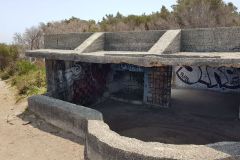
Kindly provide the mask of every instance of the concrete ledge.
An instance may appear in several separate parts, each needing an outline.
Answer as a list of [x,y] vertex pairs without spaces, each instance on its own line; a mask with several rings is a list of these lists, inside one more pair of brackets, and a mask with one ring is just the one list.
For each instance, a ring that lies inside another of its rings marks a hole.
[[240,52],[215,52],[211,53],[205,52],[207,53],[201,52],[203,53],[197,52],[182,52],[171,54],[151,54],[148,52],[137,52],[109,51],[105,51],[86,53],[80,53],[74,50],[58,50],[40,49],[42,50],[27,51],[25,56],[56,60],[75,61],[90,63],[97,63],[108,64],[106,63],[118,64],[125,63],[139,66],[150,67],[156,67],[166,65],[171,65],[180,66],[184,65],[189,66],[207,66],[205,65],[214,66],[238,67],[240,67]]
[[101,113],[95,110],[81,106],[73,104],[63,101],[49,97],[41,95],[37,95],[39,96],[33,96],[28,99],[29,110],[33,112],[37,115],[39,116],[49,123],[62,129],[66,131],[72,132],[74,134],[84,139],[86,134],[88,124],[88,120],[97,120],[101,121],[103,120],[102,115]]
[[[150,142],[145,142],[135,139],[121,136],[114,132],[110,130],[108,126],[102,121],[98,121],[90,120],[88,123],[88,134],[86,138],[85,154],[85,158],[89,160],[121,160],[125,159],[138,160],[171,160],[234,160],[238,159],[236,155],[232,155],[224,152],[225,151],[217,148],[223,148],[221,144],[211,145],[213,146],[195,145],[178,145],[166,144]],[[240,145],[238,143],[235,147]]]

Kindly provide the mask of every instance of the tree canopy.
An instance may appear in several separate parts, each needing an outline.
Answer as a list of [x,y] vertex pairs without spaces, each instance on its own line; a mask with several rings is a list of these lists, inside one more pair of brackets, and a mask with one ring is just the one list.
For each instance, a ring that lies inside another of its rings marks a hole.
[[196,28],[219,27],[240,26],[240,14],[239,14],[236,6],[232,3],[226,3],[222,0],[177,0],[176,4],[172,6],[172,10],[170,11],[163,5],[160,10],[147,15],[146,14],[138,15],[131,15],[125,16],[118,11],[116,15],[110,14],[106,15],[99,23],[93,20],[82,20],[76,17],[72,17],[61,21],[49,22],[45,24],[41,23],[38,27],[33,27],[26,29],[25,33],[21,34],[17,33],[14,38],[16,44],[21,44],[25,46],[29,49],[37,49],[43,47],[42,38],[43,34],[55,34],[59,33],[82,32],[111,31],[113,32],[118,31],[130,31],[153,30],[169,29],[184,28]]

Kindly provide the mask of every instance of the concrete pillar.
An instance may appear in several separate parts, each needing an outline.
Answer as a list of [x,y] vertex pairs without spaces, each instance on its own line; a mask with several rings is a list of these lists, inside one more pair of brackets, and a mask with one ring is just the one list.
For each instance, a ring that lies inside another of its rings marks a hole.
[[161,107],[166,108],[170,107],[171,97],[171,86],[172,70],[172,66],[163,66],[161,67],[147,68],[144,75],[144,103],[158,107]]
[[72,101],[73,92],[72,85],[71,77],[72,77],[71,69],[73,64],[74,63],[69,61],[51,60],[47,60],[46,58],[45,62],[46,68],[47,87],[47,91],[52,97],[67,101]]
[[239,121],[240,119],[240,105],[239,107]]
[[46,72],[47,88],[47,92],[49,93],[53,93],[54,89],[55,91],[54,78],[54,68],[53,70],[54,66],[54,60],[51,60],[45,59]]

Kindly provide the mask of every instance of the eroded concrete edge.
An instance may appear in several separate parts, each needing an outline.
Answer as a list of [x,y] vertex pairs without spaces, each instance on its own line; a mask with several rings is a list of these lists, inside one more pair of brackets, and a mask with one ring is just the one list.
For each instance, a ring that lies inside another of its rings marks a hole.
[[93,160],[97,159],[99,160],[112,159],[116,160],[129,159],[138,160],[136,159],[153,160],[204,160],[202,159],[211,160],[235,160],[239,158],[239,157],[225,153],[221,150],[218,150],[216,146],[219,146],[221,149],[222,144],[214,144],[215,148],[210,146],[202,145],[180,145],[166,144],[154,142],[145,142],[132,138],[125,137],[118,134],[114,132],[109,129],[108,125],[103,122],[91,120],[88,123],[88,132],[86,142],[85,151],[86,159]]
[[78,136],[84,140],[86,135],[87,130],[88,120],[97,120],[102,121],[103,117],[101,113],[95,110],[81,106],[70,103],[56,99],[46,96],[40,95],[36,95],[38,96],[33,96],[29,98],[28,99],[28,106],[29,110],[45,120],[45,121],[66,131],[68,131]]
[[240,145],[238,142],[232,143],[227,143],[227,142],[209,145],[178,145],[166,144],[155,142],[145,142],[132,138],[122,136],[110,130],[109,126],[103,122],[102,114],[95,110],[63,101],[43,95],[39,95],[37,96],[33,96],[28,99],[29,106],[29,110],[35,113],[49,123],[62,129],[73,133],[85,141],[85,159],[92,160],[100,160],[113,159],[111,160],[134,159],[159,160],[200,160],[204,159],[215,160],[234,160],[240,158],[234,155],[227,153],[225,148],[236,148]]
[[181,30],[169,30],[164,33],[164,34],[152,48],[148,51],[149,53],[166,54],[175,53],[180,51],[181,45]]

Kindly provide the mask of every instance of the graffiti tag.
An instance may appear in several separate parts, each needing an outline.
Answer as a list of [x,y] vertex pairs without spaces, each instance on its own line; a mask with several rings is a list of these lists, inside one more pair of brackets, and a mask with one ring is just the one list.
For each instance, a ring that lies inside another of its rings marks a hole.
[[113,68],[120,71],[125,71],[138,72],[142,72],[145,70],[141,67],[129,64],[120,64],[118,65],[114,65]]
[[217,67],[219,68],[214,67],[204,66],[205,67],[189,66],[184,66],[177,69],[177,70],[176,74],[179,79],[186,84],[190,85],[199,84],[197,83],[202,84],[206,86],[208,88],[218,88],[236,89],[240,88],[240,70],[239,68]]

